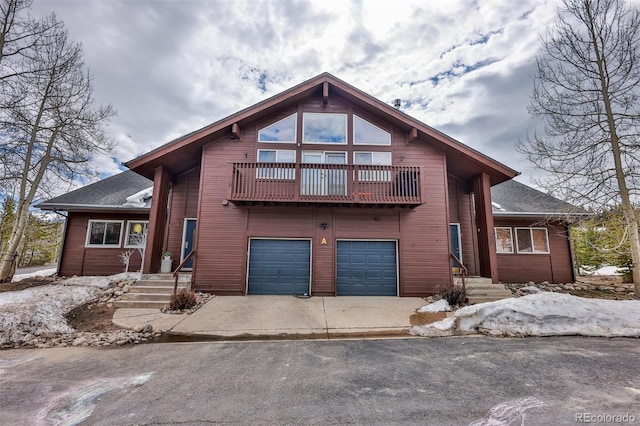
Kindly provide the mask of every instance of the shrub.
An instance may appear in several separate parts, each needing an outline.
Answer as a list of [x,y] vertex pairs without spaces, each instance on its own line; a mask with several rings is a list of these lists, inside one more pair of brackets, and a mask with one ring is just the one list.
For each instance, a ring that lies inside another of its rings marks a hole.
[[195,292],[191,291],[187,291],[186,289],[180,289],[177,293],[172,295],[169,306],[169,310],[179,310],[190,309],[196,305],[197,303]]
[[447,300],[450,306],[454,307],[457,306],[462,306],[467,305],[468,301],[465,288],[461,286],[453,285],[454,286],[449,286],[439,289],[438,293],[441,298]]

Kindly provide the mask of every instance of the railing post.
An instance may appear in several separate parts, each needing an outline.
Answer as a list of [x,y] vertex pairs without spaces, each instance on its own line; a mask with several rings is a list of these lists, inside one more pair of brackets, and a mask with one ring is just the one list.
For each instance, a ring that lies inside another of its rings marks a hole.
[[232,199],[233,195],[233,189],[235,186],[235,181],[234,183],[235,178],[234,169],[235,167],[233,163],[229,163],[229,176],[228,181],[226,198],[227,200]]
[[295,188],[294,193],[294,201],[296,202],[300,201],[300,196],[302,188],[301,176],[302,174],[300,164],[301,163],[297,161],[295,164],[295,169],[294,176],[295,174],[294,184]]

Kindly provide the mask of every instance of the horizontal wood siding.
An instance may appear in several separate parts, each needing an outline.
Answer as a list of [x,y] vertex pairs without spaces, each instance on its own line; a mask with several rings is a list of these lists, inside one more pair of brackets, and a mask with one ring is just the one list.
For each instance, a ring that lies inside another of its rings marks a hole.
[[196,289],[217,294],[244,294],[246,285],[245,279],[247,246],[247,210],[235,207],[231,204],[224,205],[228,181],[228,163],[244,157],[246,153],[255,151],[255,132],[243,130],[243,138],[239,140],[224,139],[204,146],[199,189],[200,189],[196,241],[197,254],[194,263],[195,272],[193,280]]
[[479,275],[477,260],[477,249],[476,240],[474,237],[474,232],[477,228],[474,224],[473,206],[471,200],[472,196],[467,192],[465,183],[449,175],[448,184],[450,219],[450,223],[459,223],[460,227],[462,246],[462,261],[466,266],[469,275]]
[[[148,220],[148,215],[124,214],[117,214],[70,212],[67,219],[67,227],[64,244],[64,250],[60,263],[60,275],[64,276],[81,275],[95,275],[99,276],[116,274],[124,271],[124,265],[119,259],[119,255],[124,251],[129,249],[124,249],[124,241],[126,237],[127,220],[142,221]],[[124,220],[123,236],[120,248],[107,248],[85,247],[88,223],[90,219],[99,220]],[[141,257],[136,251],[132,256],[129,268],[130,272],[139,270],[141,265]]]
[[[514,240],[514,254],[498,254],[498,274],[501,282],[513,282],[518,283],[531,281],[536,282],[545,281],[559,283],[574,282],[567,230],[564,225],[543,223],[530,219],[509,219],[494,217],[496,227],[511,227]],[[550,254],[518,254],[515,245],[515,227],[546,227],[548,232],[550,250]]]
[[[315,95],[296,106],[274,112],[271,118],[262,116],[258,123],[242,123],[240,139],[221,139],[204,146],[200,179],[194,286],[198,290],[219,294],[245,294],[248,240],[253,237],[274,238],[310,238],[312,242],[312,295],[335,295],[336,241],[340,239],[373,239],[398,240],[400,292],[401,296],[421,296],[435,293],[438,288],[451,282],[449,253],[445,154],[422,142],[407,143],[407,132],[380,121],[365,112],[353,110],[350,105],[330,93],[329,106],[321,107],[321,95]],[[300,207],[239,207],[225,201],[229,188],[231,174],[230,163],[255,162],[257,149],[295,149],[299,161],[303,150],[334,151],[347,151],[347,163],[353,163],[353,151],[391,151],[393,166],[416,166],[421,168],[420,180],[421,196],[426,203],[412,210],[358,209],[316,206]],[[353,146],[352,141],[352,128],[348,129],[349,145],[264,143],[257,142],[258,129],[296,111],[355,113],[392,133],[392,146]],[[182,226],[172,219],[172,226]]]
[[173,254],[173,263],[172,268],[176,268],[179,264],[181,255],[183,231],[185,218],[196,218],[197,214],[198,198],[200,175],[200,169],[198,168],[187,173],[177,176],[172,191],[172,198],[170,201],[170,207],[168,231],[166,250]]
[[[401,213],[401,235],[399,251],[400,265],[400,296],[421,296],[435,293],[439,287],[449,285],[451,281],[449,233],[449,227],[447,211],[446,176],[445,154],[421,143],[411,143],[403,147],[403,155],[413,163],[418,161],[422,169],[421,182],[425,204],[418,207],[412,211]],[[399,146],[402,142],[404,135],[394,135],[394,143]]]

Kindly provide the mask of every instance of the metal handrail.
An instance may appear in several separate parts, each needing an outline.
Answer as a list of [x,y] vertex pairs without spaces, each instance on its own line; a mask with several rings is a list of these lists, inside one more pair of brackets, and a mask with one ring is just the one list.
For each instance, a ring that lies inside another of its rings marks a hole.
[[452,253],[450,253],[450,257],[458,264],[461,271],[461,278],[462,286],[466,293],[465,276],[468,272],[467,268],[464,265],[460,259]]
[[179,273],[187,262],[189,260],[195,255],[196,250],[194,248],[184,259],[179,265],[173,273],[174,279],[174,289],[173,294],[175,295],[177,294],[177,290],[179,275]]

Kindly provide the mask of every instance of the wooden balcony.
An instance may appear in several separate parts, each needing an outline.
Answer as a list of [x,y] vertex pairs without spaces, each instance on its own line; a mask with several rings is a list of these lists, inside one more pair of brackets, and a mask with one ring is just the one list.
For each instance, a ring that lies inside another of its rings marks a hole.
[[234,163],[230,165],[227,199],[235,205],[282,205],[387,208],[413,208],[423,203],[420,181],[420,166],[389,166],[365,165],[276,163],[248,163]]

